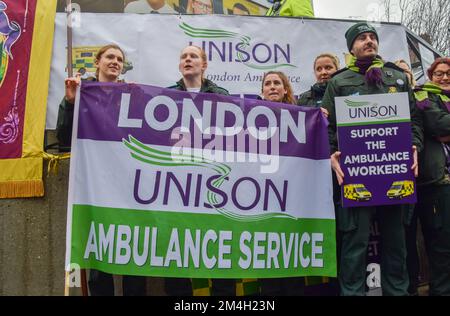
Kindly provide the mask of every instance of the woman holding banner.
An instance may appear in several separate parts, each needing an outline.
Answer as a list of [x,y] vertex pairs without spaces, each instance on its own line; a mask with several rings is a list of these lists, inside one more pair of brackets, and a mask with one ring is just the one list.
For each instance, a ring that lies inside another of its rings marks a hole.
[[[74,108],[76,89],[80,82],[80,74],[75,75],[77,76],[65,79],[65,96],[60,105],[58,114],[57,129],[57,135],[60,151],[70,151],[71,147]],[[117,82],[122,71],[125,60],[125,55],[122,49],[113,43],[100,48],[95,57],[95,67],[97,68],[95,77],[86,79],[89,81],[108,82]],[[114,296],[114,284],[112,275],[101,271],[91,269],[89,276],[89,289],[92,296]],[[145,277],[133,276],[123,276],[123,296],[144,296],[146,291]]]
[[[212,93],[224,95],[229,95],[228,91],[209,80],[203,77],[208,65],[206,53],[202,48],[193,45],[189,45],[182,50],[180,55],[179,68],[182,77],[174,86],[168,87],[178,90],[200,93]],[[173,296],[192,296],[193,293],[191,280],[187,278],[166,278],[165,281],[166,294]],[[212,279],[212,295],[217,296],[236,296],[235,279]]]
[[[293,90],[286,75],[282,72],[276,71],[270,71],[265,73],[263,77],[261,90],[263,99],[269,101],[290,104],[295,104],[296,102],[293,94]],[[266,296],[296,296],[304,294],[304,277],[292,277],[290,278],[267,278],[259,279],[261,290],[261,295]]]
[[[443,296],[450,296],[450,57],[436,59],[427,72],[430,82],[416,89],[415,94],[417,107],[423,116],[424,140],[424,148],[419,155],[418,200],[415,211],[420,219],[425,242],[425,246],[429,260],[430,270],[430,295]],[[407,240],[415,243],[416,241]]]
[[327,86],[327,82],[330,80],[332,75],[340,68],[339,63],[339,59],[334,55],[330,53],[324,53],[317,56],[314,61],[314,74],[317,80],[315,84],[311,86],[310,90],[306,91],[300,95],[297,104],[300,105],[307,106],[320,107],[322,102],[323,97]]
[[[57,138],[59,142],[60,151],[70,151],[72,132],[74,108],[76,89],[80,83],[81,74],[77,73],[75,77],[67,78],[65,81],[65,96],[59,107],[57,125]],[[122,50],[119,46],[112,44],[101,47],[95,56],[95,67],[97,68],[95,77],[88,78],[87,81],[112,82],[117,82],[122,71],[125,58]]]

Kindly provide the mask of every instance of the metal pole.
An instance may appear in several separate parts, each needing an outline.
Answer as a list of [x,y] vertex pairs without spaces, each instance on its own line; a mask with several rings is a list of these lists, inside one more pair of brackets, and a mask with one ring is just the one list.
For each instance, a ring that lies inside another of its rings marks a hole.
[[[72,4],[71,0],[66,0],[66,5],[67,21],[66,19],[67,27],[67,69],[69,77],[73,77],[72,56],[72,42],[73,38],[72,33],[72,29],[71,16],[73,12],[72,9]],[[81,285],[82,295],[84,296],[88,296],[87,283],[86,272],[85,268],[80,270]],[[69,290],[66,284],[66,295],[69,295]],[[66,274],[66,278],[68,277]]]
[[67,26],[67,67],[68,75],[69,77],[73,77],[72,56],[72,25],[71,20],[72,8],[72,4],[71,0],[66,0],[66,6],[67,20],[66,19]]

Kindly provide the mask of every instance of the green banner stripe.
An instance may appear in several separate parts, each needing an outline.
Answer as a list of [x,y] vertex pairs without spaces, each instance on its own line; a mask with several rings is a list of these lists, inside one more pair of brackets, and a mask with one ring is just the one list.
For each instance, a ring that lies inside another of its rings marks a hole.
[[366,125],[378,125],[385,124],[404,123],[408,123],[412,121],[409,119],[403,119],[401,120],[388,120],[378,121],[366,122],[348,123],[338,123],[337,126],[339,127],[344,126],[362,126],[362,127]]
[[195,28],[185,23],[180,24],[180,26],[181,29],[192,32],[198,32],[214,34],[221,34],[238,36],[240,34],[233,32],[221,30],[211,29],[199,28]]
[[[82,268],[92,268],[115,274],[155,276],[203,278],[249,278],[303,276],[307,275],[328,276],[336,276],[335,233],[335,221],[318,219],[296,219],[274,218],[257,222],[237,222],[220,215],[120,209],[80,205],[73,205],[71,263],[77,263]],[[185,241],[194,240],[188,244],[194,249],[195,256],[188,252],[185,256]],[[283,245],[288,248],[291,244],[291,253],[283,255]],[[219,254],[219,239],[226,246],[222,248],[223,254]],[[215,257],[216,263],[208,266],[208,258]],[[206,232],[212,237],[217,237],[215,241],[208,241]],[[239,243],[242,236],[250,238],[243,243]],[[152,250],[160,259],[151,259]],[[267,255],[268,248],[272,249],[270,259]],[[227,235],[228,231],[233,232],[230,241]],[[302,249],[302,262],[298,249]],[[284,268],[284,260],[289,267]],[[316,239],[314,248],[312,238]],[[296,260],[298,267],[293,267]],[[268,242],[269,235],[273,240]],[[276,261],[280,267],[275,267]],[[217,268],[220,263],[223,268]],[[177,260],[179,253],[181,258]]]

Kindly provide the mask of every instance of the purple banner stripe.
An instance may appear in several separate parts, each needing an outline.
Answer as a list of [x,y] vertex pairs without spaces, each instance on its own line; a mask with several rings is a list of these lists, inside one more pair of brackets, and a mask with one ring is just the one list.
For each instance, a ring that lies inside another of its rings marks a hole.
[[[172,137],[172,131],[181,126],[181,117],[183,106],[183,100],[190,99],[198,110],[202,113],[204,101],[211,101],[211,125],[213,129],[217,121],[216,112],[218,102],[232,103],[238,107],[244,115],[244,132],[247,128],[246,119],[251,109],[257,106],[263,106],[270,109],[276,119],[276,126],[268,126],[269,120],[263,115],[258,115],[255,121],[257,128],[280,126],[281,110],[288,110],[296,125],[300,111],[305,113],[305,127],[306,143],[299,143],[289,128],[287,134],[287,142],[278,142],[279,136],[275,135],[273,139],[277,141],[275,145],[273,140],[258,141],[246,132],[245,142],[239,141],[237,136],[233,136],[217,138],[215,143],[222,143],[229,150],[254,153],[278,153],[282,156],[300,157],[312,159],[329,159],[329,150],[327,128],[327,122],[318,109],[258,100],[240,98],[207,93],[193,93],[164,88],[138,84],[83,82],[81,89],[78,129],[78,139],[89,139],[103,141],[121,141],[131,135],[143,143],[166,146],[173,146],[180,142],[180,138]],[[174,101],[178,110],[177,117],[170,116],[170,112],[166,106],[159,105],[154,108],[152,119],[161,122],[172,119],[174,123],[166,130],[156,130],[147,123],[145,117],[146,107],[150,100],[158,96],[166,96]],[[132,120],[142,120],[142,127],[119,127],[119,116],[123,94],[130,94],[129,110],[126,116],[128,123]],[[212,135],[197,136],[202,134],[191,119],[190,131],[198,130],[197,135],[191,135],[191,141],[192,147],[198,148],[207,146],[218,136]],[[226,113],[224,119],[225,127],[233,126],[236,120],[233,114]],[[246,143],[245,148],[237,145]]]

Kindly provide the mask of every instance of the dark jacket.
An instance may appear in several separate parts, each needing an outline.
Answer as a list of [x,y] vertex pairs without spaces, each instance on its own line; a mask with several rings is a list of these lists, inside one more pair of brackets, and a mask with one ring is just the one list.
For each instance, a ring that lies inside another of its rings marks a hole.
[[334,74],[328,83],[322,103],[322,107],[326,108],[329,113],[329,124],[328,128],[331,153],[338,151],[335,103],[335,97],[340,96],[381,94],[399,92],[408,92],[409,96],[409,103],[412,125],[413,144],[417,146],[418,151],[421,151],[423,144],[423,136],[421,116],[416,109],[414,98],[412,91],[405,73],[394,64],[387,62],[382,69],[382,80],[383,84],[380,86],[368,85],[363,74],[357,73],[347,68],[342,69]]
[[[225,89],[216,85],[215,83],[207,79],[203,79],[202,84],[200,91],[201,92],[208,93],[212,93],[224,95],[229,95],[229,92]],[[183,91],[187,91],[183,79],[180,79],[176,84],[176,85],[168,87],[170,88]]]
[[65,98],[64,97],[59,106],[58,115],[57,121],[56,134],[58,140],[59,152],[69,152],[71,149],[71,143],[73,122],[74,108],[74,104],[69,102]]
[[[58,141],[59,145],[59,152],[69,152],[71,149],[71,145],[73,122],[74,108],[74,104],[67,101],[64,97],[59,106],[57,122],[56,130],[57,134],[56,134]],[[97,81],[96,78],[89,78],[85,81]]]
[[437,137],[450,136],[450,114],[444,103],[438,95],[428,92],[428,98],[430,101],[429,105],[422,109],[418,109],[423,117],[424,141],[424,148],[419,154],[419,171],[418,184],[425,185],[436,183],[444,179],[446,172],[446,158],[443,147],[443,144],[437,140]]
[[327,85],[327,83],[315,83],[311,88],[311,89],[301,94],[298,99],[297,104],[300,105],[314,107],[321,107],[322,101]]

